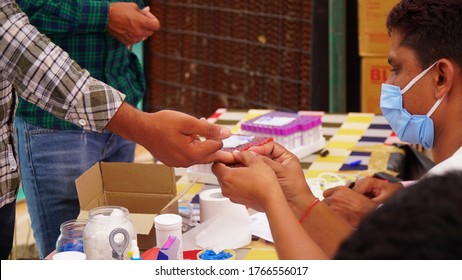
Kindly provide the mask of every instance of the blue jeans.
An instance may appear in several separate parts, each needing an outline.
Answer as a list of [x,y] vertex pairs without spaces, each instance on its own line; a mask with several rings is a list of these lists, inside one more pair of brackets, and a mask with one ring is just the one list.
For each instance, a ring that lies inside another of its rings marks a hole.
[[74,180],[98,161],[117,162],[133,162],[135,144],[109,132],[100,133],[72,130],[57,130],[42,128],[27,123],[16,117],[15,124],[17,132],[17,142],[22,183],[37,247],[40,258],[44,258],[55,249],[56,241],[60,234],[60,224],[68,220],[77,218],[80,208]]

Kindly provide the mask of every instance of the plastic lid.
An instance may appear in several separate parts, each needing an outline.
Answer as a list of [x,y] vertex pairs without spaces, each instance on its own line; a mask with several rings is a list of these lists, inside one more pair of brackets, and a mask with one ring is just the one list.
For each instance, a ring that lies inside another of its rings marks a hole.
[[182,222],[182,217],[176,214],[162,214],[157,216],[154,219],[155,224],[155,228],[161,230],[171,230],[180,228],[181,230]]

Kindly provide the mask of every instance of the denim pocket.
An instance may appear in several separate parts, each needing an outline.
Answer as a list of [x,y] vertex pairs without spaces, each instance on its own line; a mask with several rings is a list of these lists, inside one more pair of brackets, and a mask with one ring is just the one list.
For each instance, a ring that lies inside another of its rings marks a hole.
[[23,123],[24,125],[25,130],[28,135],[46,134],[51,134],[57,132],[62,130],[56,129],[52,129],[40,127],[31,124],[25,123]]

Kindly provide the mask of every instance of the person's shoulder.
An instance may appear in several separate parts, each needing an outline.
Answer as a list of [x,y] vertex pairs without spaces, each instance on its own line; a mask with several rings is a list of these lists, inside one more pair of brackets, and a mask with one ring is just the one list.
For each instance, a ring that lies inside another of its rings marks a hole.
[[452,156],[441,162],[428,171],[427,175],[441,175],[451,170],[462,170],[462,166],[460,163],[462,160],[462,147],[460,147]]

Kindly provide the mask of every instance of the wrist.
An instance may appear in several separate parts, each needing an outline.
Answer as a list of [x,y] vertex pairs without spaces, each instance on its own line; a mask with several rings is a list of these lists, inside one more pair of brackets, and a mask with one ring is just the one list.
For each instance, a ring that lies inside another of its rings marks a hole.
[[147,118],[145,115],[149,113],[142,112],[124,101],[115,114],[109,122],[107,128],[111,131],[128,140],[142,144],[142,142],[146,141],[144,133],[138,133],[141,132],[149,131],[146,124]]
[[302,224],[303,224],[306,218],[307,218],[311,211],[316,205],[316,204],[320,202],[319,198],[316,197],[307,207],[303,214],[302,215],[299,219],[299,223]]
[[261,202],[261,206],[263,207],[264,211],[265,212],[270,211],[275,205],[279,205],[282,203],[289,203],[286,199],[284,194],[281,188],[280,187],[279,182],[275,182],[277,183],[266,184],[266,191],[262,193]]
[[303,215],[307,208],[316,198],[311,192],[305,192],[305,193],[297,195],[296,199],[289,201],[289,205],[292,210],[295,216],[299,218]]
[[134,134],[133,136],[139,144],[148,149],[154,141],[150,135],[156,135],[160,138],[162,131],[159,127],[162,123],[162,122],[157,121],[158,112],[152,113],[144,112],[135,108],[135,112],[136,118],[132,126]]

